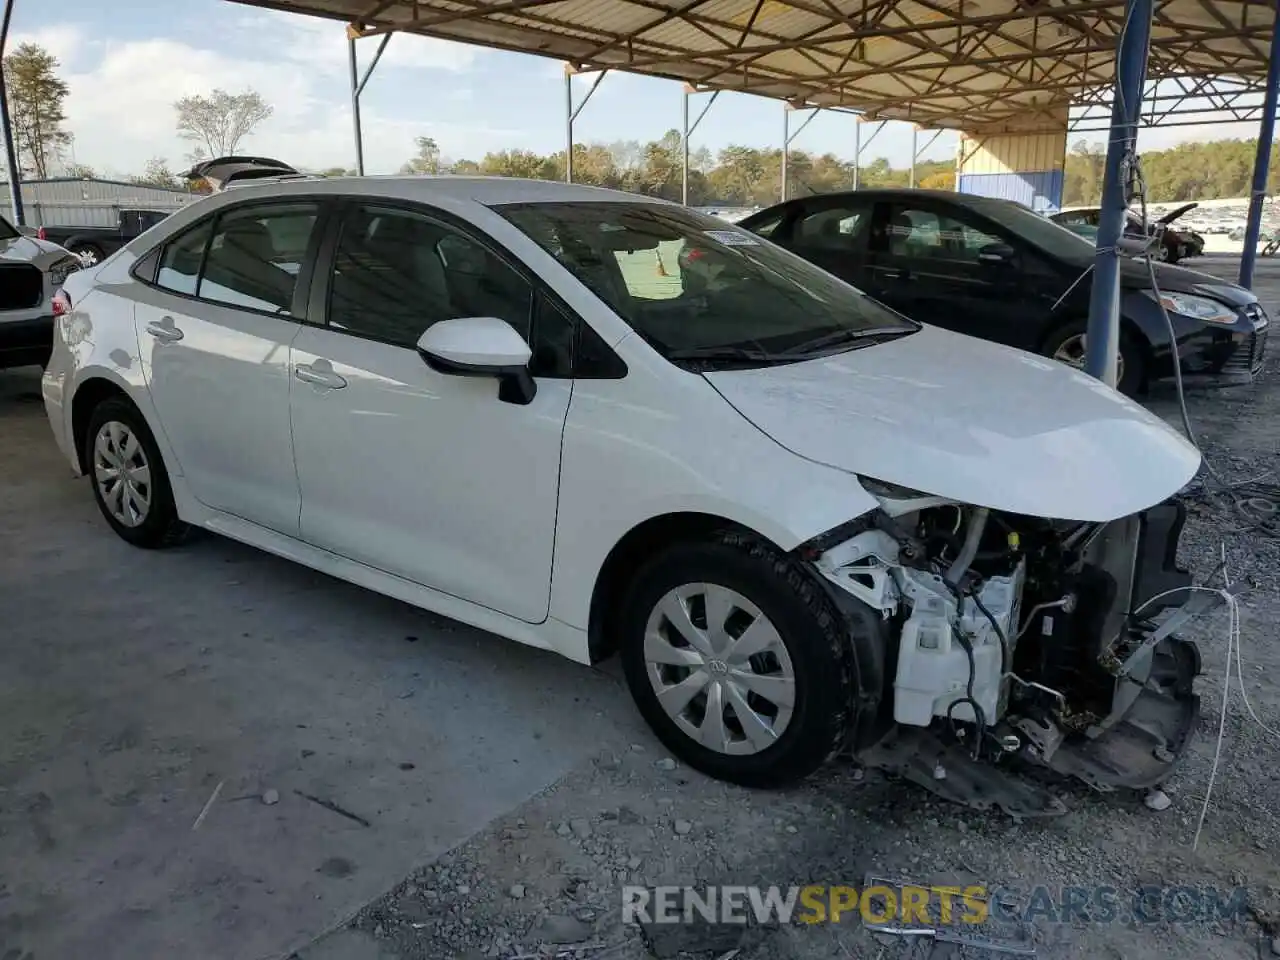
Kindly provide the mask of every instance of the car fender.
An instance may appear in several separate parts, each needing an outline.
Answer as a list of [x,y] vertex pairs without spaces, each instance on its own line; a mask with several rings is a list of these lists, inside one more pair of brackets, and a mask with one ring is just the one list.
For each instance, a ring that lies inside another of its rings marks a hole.
[[630,374],[623,380],[578,381],[575,386],[564,435],[552,583],[551,616],[575,627],[586,629],[596,582],[612,550],[627,534],[648,521],[669,515],[698,514],[721,519],[753,531],[785,551],[878,507],[878,501],[862,487],[853,474],[806,459],[788,451],[746,419],[699,374],[657,375],[649,364],[668,364],[636,337],[621,346]]

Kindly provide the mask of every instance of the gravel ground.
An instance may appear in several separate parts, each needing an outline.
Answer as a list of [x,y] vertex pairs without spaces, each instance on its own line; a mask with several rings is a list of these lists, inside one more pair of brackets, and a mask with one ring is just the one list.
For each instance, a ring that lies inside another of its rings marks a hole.
[[[1198,684],[1204,712],[1196,741],[1165,790],[1173,805],[1159,813],[1146,808],[1140,795],[1102,795],[1067,783],[1057,787],[1070,812],[1056,819],[1022,821],[947,804],[914,787],[844,764],[834,765],[797,788],[779,792],[747,791],[712,781],[673,762],[653,741],[603,744],[599,757],[439,860],[418,872],[357,915],[349,929],[302,952],[302,960],[343,957],[417,960],[540,957],[634,960],[653,956],[753,960],[996,956],[989,951],[872,934],[852,913],[839,924],[661,928],[653,941],[622,921],[620,887],[625,884],[862,884],[867,874],[1010,890],[1015,901],[1037,886],[1117,887],[1122,905],[1142,885],[1247,888],[1247,907],[1240,921],[1134,922],[1124,909],[1113,923],[1036,920],[1029,928],[1039,956],[1159,960],[1280,957],[1280,737],[1272,737],[1248,716],[1236,686],[1231,697],[1212,800],[1197,849],[1192,844],[1215,753],[1226,660],[1226,614],[1221,611],[1183,633],[1201,644],[1205,672]],[[1241,600],[1241,661],[1246,690],[1261,721],[1280,731],[1280,648],[1273,639],[1280,613],[1280,543],[1240,526],[1238,515],[1213,504],[1196,504],[1182,543],[1181,561],[1203,579],[1215,573],[1224,542],[1229,573],[1246,590]],[[1207,453],[1231,477],[1250,477],[1279,467],[1280,379],[1271,368],[1255,386],[1190,395],[1189,406]],[[1176,398],[1163,390],[1150,403],[1162,416],[1176,418]],[[604,665],[622,697],[627,695],[614,665]]]

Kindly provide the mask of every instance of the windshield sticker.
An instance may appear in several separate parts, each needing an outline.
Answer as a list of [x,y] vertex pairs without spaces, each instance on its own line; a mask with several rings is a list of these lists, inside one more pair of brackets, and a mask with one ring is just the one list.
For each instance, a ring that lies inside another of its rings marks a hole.
[[718,230],[706,231],[706,235],[718,242],[727,246],[745,246],[758,245],[758,240],[753,236],[745,232]]

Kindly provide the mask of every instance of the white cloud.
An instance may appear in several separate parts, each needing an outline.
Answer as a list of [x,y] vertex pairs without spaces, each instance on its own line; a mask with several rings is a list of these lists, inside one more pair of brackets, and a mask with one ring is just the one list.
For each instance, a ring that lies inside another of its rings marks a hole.
[[[346,48],[342,24],[301,17],[254,16],[255,29],[237,33],[235,47],[221,51],[178,40],[155,38],[126,42],[92,41],[74,27],[52,27],[13,36],[13,42],[33,41],[56,53],[62,62],[61,74],[72,90],[66,102],[67,128],[75,137],[74,158],[107,176],[139,172],[152,156],[166,157],[172,169],[181,169],[194,145],[177,136],[173,103],[181,97],[220,88],[233,92],[254,88],[276,111],[240,148],[305,167],[354,166],[354,147],[346,79]],[[427,135],[449,145],[451,155],[470,156],[498,148],[520,132],[473,124],[449,124],[390,116],[366,103],[363,115],[366,167],[369,172],[393,172],[414,153],[413,137]],[[405,69],[466,70],[479,52],[465,46],[415,37],[394,37],[378,69],[396,69],[402,82]],[[464,101],[471,96],[470,86],[454,80],[434,88],[433,97]],[[360,41],[362,63],[373,55],[377,41]]]
[[83,58],[90,45],[78,27],[71,25],[57,25],[38,28],[34,30],[16,31],[9,36],[6,43],[6,54],[11,53],[19,44],[32,43],[44,48],[57,58],[62,68],[74,68],[79,60]]
[[[344,23],[335,20],[267,11],[240,16],[237,24],[243,32],[272,38],[271,49],[279,56],[323,70],[335,70],[345,77],[348,61],[348,46]],[[407,35],[394,35],[389,41],[378,68],[389,67],[462,71],[469,69],[483,52],[478,47],[435,38]],[[370,37],[357,41],[357,50],[362,70],[369,63],[382,39]]]

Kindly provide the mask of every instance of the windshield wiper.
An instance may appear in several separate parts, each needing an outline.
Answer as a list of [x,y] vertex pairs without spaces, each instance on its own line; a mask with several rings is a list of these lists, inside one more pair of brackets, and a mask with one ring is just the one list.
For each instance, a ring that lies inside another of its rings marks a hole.
[[776,361],[780,355],[763,349],[724,345],[726,346],[708,346],[671,350],[666,353],[667,359],[673,361],[764,363]]
[[730,346],[706,346],[672,350],[667,353],[667,358],[672,360],[731,359],[753,360],[762,359],[770,359],[777,355],[768,351],[757,348]]
[[806,354],[847,343],[858,343],[862,345],[869,345],[874,342],[881,342],[886,339],[892,339],[916,332],[918,328],[904,326],[885,329],[851,330],[838,330],[801,343],[780,352],[781,356],[794,356],[800,354]]

